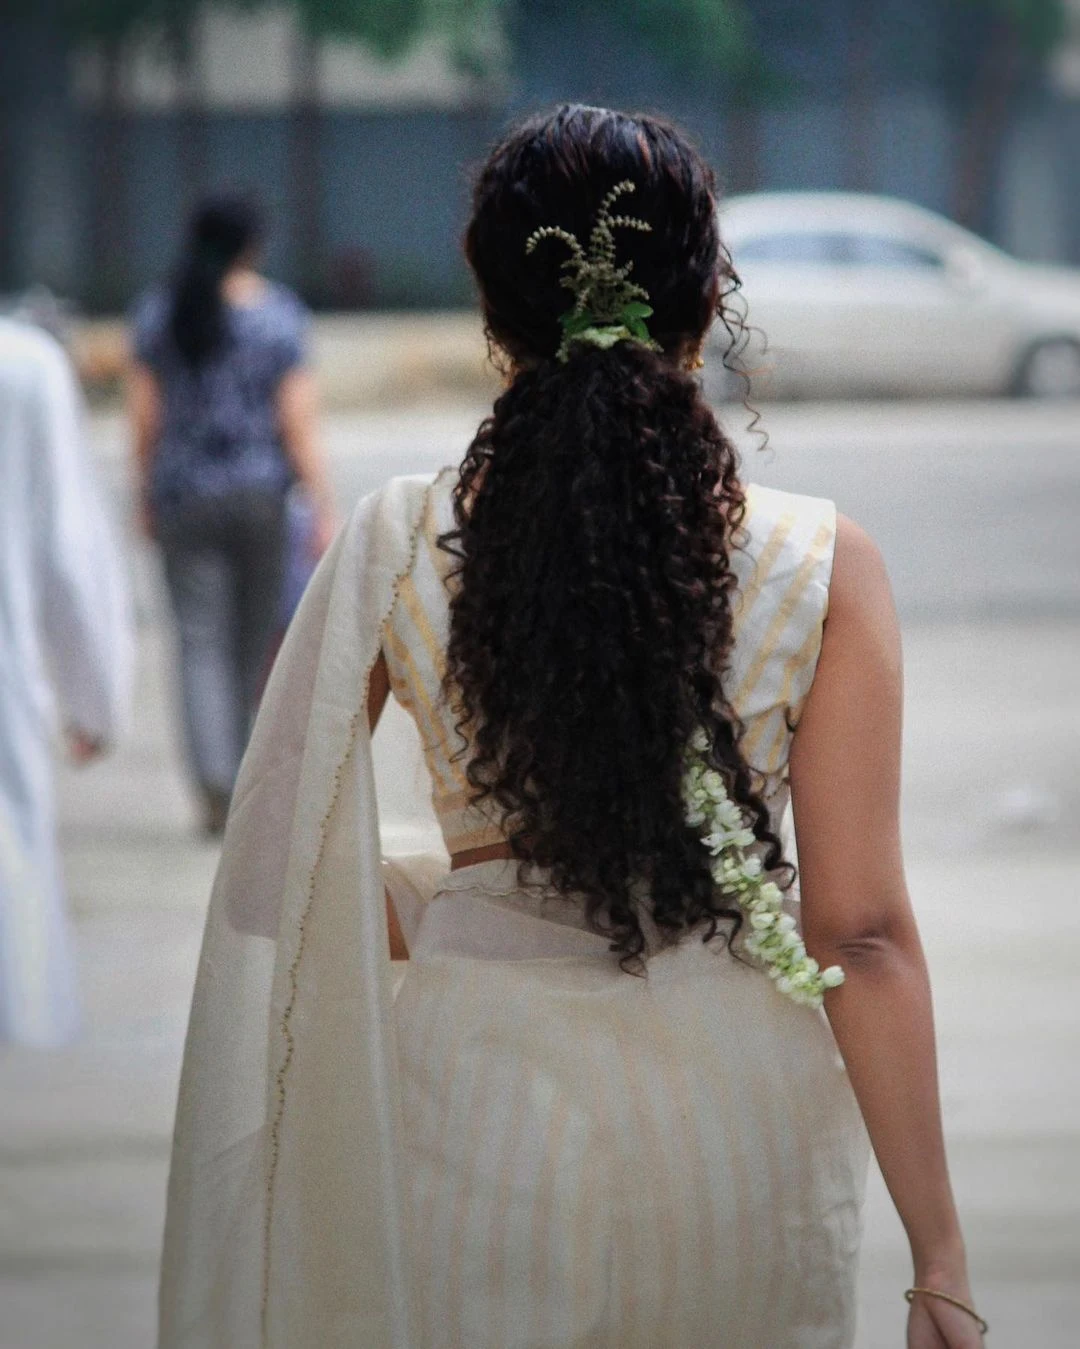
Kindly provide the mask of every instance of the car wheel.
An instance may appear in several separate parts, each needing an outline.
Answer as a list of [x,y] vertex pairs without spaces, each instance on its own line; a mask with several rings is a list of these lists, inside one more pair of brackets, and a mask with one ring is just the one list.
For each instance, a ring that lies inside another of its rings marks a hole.
[[1043,340],[1030,349],[1021,366],[1017,382],[1017,392],[1024,396],[1044,398],[1069,398],[1080,397],[1080,343],[1067,337]]

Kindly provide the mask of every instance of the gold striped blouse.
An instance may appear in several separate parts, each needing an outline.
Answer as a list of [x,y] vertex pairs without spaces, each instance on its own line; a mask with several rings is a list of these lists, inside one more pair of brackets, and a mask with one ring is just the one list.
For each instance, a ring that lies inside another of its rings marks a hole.
[[[725,682],[730,700],[743,725],[742,748],[750,764],[763,775],[777,824],[786,802],[787,765],[792,735],[814,677],[827,608],[836,526],[834,503],[751,484],[747,490],[747,510],[731,560],[739,582],[735,602],[735,638]],[[501,842],[504,836],[491,809],[470,804],[461,740],[442,688],[449,623],[446,580],[453,559],[437,546],[438,535],[452,528],[452,473],[443,473],[431,490],[413,567],[399,588],[397,602],[383,632],[383,647],[393,693],[417,725],[433,787],[433,804],[449,853]]]

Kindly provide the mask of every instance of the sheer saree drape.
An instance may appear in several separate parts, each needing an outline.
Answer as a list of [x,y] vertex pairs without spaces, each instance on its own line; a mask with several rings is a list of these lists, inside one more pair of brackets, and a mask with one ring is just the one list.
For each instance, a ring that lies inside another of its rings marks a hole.
[[379,831],[366,709],[367,682],[400,578],[408,571],[430,478],[398,478],[362,502],[315,575],[278,658],[240,775],[209,912],[183,1066],[169,1192],[160,1296],[160,1349],[294,1349],[301,1345],[404,1349],[413,1344],[400,1147],[400,1113]]

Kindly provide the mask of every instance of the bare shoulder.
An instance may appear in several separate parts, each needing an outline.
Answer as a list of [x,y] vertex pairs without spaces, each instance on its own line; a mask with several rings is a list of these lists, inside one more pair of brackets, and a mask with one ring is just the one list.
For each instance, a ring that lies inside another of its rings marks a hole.
[[898,629],[894,600],[885,562],[874,540],[857,524],[846,516],[838,515],[834,560],[830,589],[826,635],[832,628],[832,638],[836,638],[839,629],[876,633],[880,640],[888,640]]
[[842,514],[837,519],[834,562],[816,682],[820,698],[824,691],[822,685],[850,684],[852,680],[865,680],[875,672],[890,682],[899,677],[901,658],[899,625],[887,569],[877,545],[864,529]]
[[884,560],[875,542],[864,529],[848,517],[841,514],[837,516],[835,547],[830,593],[830,616],[836,611],[854,613],[865,607],[871,607],[885,600],[892,606],[891,588]]
[[840,786],[875,774],[890,782],[898,765],[903,677],[899,626],[885,563],[873,539],[849,518],[838,518],[834,565],[820,655],[811,688],[793,738],[791,758],[792,790],[800,797],[805,825],[807,792],[820,787],[836,799]]

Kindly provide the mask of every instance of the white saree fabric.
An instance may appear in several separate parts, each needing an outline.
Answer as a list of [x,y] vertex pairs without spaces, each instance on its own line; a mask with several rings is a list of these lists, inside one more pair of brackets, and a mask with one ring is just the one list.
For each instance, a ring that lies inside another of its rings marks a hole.
[[360,504],[310,585],[277,660],[239,777],[212,899],[197,979],[179,1096],[160,1290],[161,1349],[300,1349],[407,1349],[416,1344],[406,1259],[400,1152],[401,1124],[379,836],[366,711],[366,685],[398,579],[407,571],[428,479],[396,479]]
[[867,1144],[858,1111],[823,1017],[782,998],[768,979],[718,946],[690,939],[652,955],[644,979],[620,972],[601,937],[580,929],[580,907],[519,890],[514,863],[488,862],[452,873],[427,908],[396,1004],[409,1206],[418,1319],[416,1349],[848,1349],[855,1335],[855,1278]]
[[[516,865],[492,861],[446,875],[444,860],[417,853],[387,874],[412,955],[395,1001],[391,986],[365,687],[430,502],[427,479],[396,479],[363,503],[315,577],[279,657],[241,774],[210,911],[181,1084],[161,1286],[161,1349],[850,1349],[854,1335],[854,1284],[867,1139],[825,1019],[782,998],[760,972],[692,939],[651,957],[645,979],[621,973],[601,937],[584,930],[578,905],[518,885]],[[763,537],[777,537],[771,513]],[[786,570],[777,590],[792,593]]]

